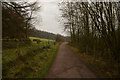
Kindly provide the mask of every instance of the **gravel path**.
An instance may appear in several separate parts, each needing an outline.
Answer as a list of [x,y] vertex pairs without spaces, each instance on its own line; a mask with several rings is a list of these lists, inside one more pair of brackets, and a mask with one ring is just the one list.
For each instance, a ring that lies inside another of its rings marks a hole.
[[66,44],[68,43],[62,43],[59,49],[55,59],[49,71],[47,76],[45,77],[48,78],[96,78],[95,74],[85,65],[81,62],[80,61],[74,54],[67,46]]

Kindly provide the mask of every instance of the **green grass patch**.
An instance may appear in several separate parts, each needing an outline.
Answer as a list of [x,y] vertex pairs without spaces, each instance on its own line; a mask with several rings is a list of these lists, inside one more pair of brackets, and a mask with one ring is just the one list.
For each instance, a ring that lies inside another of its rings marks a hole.
[[36,39],[38,39],[42,41],[56,41],[54,40],[46,39],[33,37],[29,37],[31,40]]
[[34,61],[36,61],[38,62],[38,65],[32,67],[34,67],[34,70],[36,70],[36,73],[35,71],[33,75],[32,73],[29,77],[28,75],[29,79],[32,75],[35,79],[36,77],[40,78],[44,78],[48,72],[55,57],[58,49],[59,47],[59,43],[57,44],[56,45],[51,47],[51,49],[45,50],[44,50],[42,54],[39,54],[34,57],[34,60],[33,63],[36,63]]
[[[42,42],[39,44],[36,43],[32,41],[32,43],[28,46],[29,45],[25,46],[24,46],[12,49],[6,49],[2,51],[2,56],[3,72],[3,78],[43,78],[47,73],[53,61],[59,47],[59,43],[58,43],[55,45],[52,44],[52,42],[55,42],[51,40],[50,48],[47,48],[43,49],[43,46],[49,45],[45,42],[47,42],[47,40],[42,39]],[[33,36],[32,39],[34,39]]]
[[96,73],[97,76],[101,78],[113,78],[118,77],[117,72],[116,68],[117,69],[116,67],[115,69],[116,64],[112,65],[110,61],[109,60],[105,60],[101,58],[96,58],[93,56],[87,55],[84,53],[80,53],[78,49],[71,46],[68,46],[80,60],[81,61],[85,63],[94,73]]

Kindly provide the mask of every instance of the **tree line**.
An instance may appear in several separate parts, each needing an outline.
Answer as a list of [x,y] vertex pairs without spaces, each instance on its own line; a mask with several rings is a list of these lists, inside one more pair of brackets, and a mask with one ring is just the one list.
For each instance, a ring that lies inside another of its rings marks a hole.
[[39,9],[40,9],[40,6],[36,4],[38,3],[36,2],[29,2],[31,3],[27,2],[18,2],[20,3],[16,2],[2,2],[2,38],[5,39],[15,39],[13,38],[18,39],[23,39],[28,38],[29,34],[30,35],[32,28],[33,30],[33,25],[32,27],[33,23],[30,21],[33,19],[35,19],[35,17],[33,17],[33,13]]
[[65,19],[64,24],[64,29],[68,32],[69,32],[71,39],[70,43],[72,44],[70,45],[77,47],[80,51],[81,52],[89,55],[93,55],[93,56],[98,58],[101,57],[104,59],[110,60],[112,61],[111,63],[115,64],[115,62],[118,66],[118,73],[120,74],[120,37],[120,2],[92,2],[88,1],[90,2],[64,2],[60,3],[60,9],[62,12],[62,17]]
[[55,40],[56,36],[57,35],[49,32],[43,31],[37,29],[33,29],[31,33],[33,33],[29,36],[35,37],[47,39]]
[[[34,12],[38,12],[36,11],[40,10],[41,5],[40,7],[38,4],[38,2],[18,2],[20,3],[16,2],[2,2],[2,38],[5,39],[28,39],[29,36],[37,37],[42,38],[56,40],[56,39],[58,35],[55,34],[43,31],[37,30],[34,25],[36,17],[34,17]],[[60,35],[59,36],[63,37],[64,36]],[[59,38],[60,42],[61,40],[61,38]]]

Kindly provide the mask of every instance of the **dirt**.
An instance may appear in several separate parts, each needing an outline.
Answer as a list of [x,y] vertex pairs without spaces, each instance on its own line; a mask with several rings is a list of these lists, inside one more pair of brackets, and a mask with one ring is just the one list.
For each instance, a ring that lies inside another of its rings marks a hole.
[[55,59],[46,77],[47,78],[96,78],[96,75],[84,64],[77,58],[71,50],[67,47],[67,43],[62,43],[59,49]]

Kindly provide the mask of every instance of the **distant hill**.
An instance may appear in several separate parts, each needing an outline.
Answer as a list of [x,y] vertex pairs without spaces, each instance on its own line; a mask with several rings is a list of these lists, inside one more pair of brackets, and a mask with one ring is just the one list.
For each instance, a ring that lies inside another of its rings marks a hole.
[[35,29],[32,31],[32,32],[31,36],[34,37],[42,38],[47,39],[55,40],[56,36],[57,35],[49,32],[48,32]]

